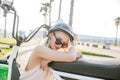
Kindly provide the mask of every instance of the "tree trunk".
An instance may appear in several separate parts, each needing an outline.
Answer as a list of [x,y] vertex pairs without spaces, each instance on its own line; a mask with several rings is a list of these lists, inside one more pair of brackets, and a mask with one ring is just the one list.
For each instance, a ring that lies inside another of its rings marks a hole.
[[62,0],[60,0],[59,6],[59,10],[58,19],[59,20],[61,16],[61,8]]
[[49,13],[49,26],[51,26],[51,0],[50,2],[50,6],[49,10],[50,8]]
[[117,38],[118,30],[118,26],[116,26],[116,36],[115,41],[115,45],[117,45]]
[[73,15],[74,2],[74,0],[71,0],[70,12],[69,19],[69,24],[72,28]]
[[4,38],[6,38],[6,18],[5,16],[5,21],[4,32]]

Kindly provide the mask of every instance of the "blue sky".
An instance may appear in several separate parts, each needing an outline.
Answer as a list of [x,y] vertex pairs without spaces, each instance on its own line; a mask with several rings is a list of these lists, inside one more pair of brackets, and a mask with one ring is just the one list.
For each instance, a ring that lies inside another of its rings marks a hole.
[[[85,35],[89,35],[105,37],[112,37],[114,38],[116,34],[116,27],[114,24],[114,19],[119,16],[120,18],[120,0],[73,0],[75,1],[74,8],[73,25],[73,30],[78,34]],[[38,11],[40,10],[41,2],[46,1],[44,0],[14,0],[14,5],[16,9],[18,15],[20,16],[19,29],[24,30],[25,28],[23,27],[26,27],[27,32],[28,31],[34,29],[42,24],[43,24],[43,18],[42,14]],[[70,1],[72,0],[62,0],[62,4],[61,17],[65,23],[68,23],[69,15],[69,11]],[[52,4],[53,8],[52,9],[52,22],[56,22],[58,17],[59,0],[54,0],[54,2]],[[11,25],[11,20],[13,16],[11,15],[9,16],[8,14],[7,21],[7,29],[10,30],[11,30],[12,24]],[[4,26],[4,18],[2,17],[2,11],[1,9],[0,23],[1,26],[0,27]],[[120,25],[118,29],[118,36],[120,39]]]

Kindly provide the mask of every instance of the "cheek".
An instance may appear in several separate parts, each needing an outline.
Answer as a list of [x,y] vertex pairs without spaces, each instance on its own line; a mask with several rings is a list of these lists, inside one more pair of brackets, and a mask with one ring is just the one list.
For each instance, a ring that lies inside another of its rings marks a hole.
[[54,49],[55,51],[55,44],[52,42],[50,42],[50,45],[49,45],[51,49]]

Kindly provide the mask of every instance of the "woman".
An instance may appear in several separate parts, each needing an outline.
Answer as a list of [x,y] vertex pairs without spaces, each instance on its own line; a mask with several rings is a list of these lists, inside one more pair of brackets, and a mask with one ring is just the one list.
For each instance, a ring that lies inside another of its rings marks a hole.
[[[50,67],[48,67],[48,63],[52,61],[56,61],[71,62],[76,60],[77,54],[75,44],[75,36],[74,38],[73,33],[71,27],[64,23],[59,23],[57,24],[51,28],[48,32],[48,38],[47,42],[43,45],[40,45],[35,48],[30,57],[27,65],[24,72],[21,75],[20,80],[52,80],[52,74],[50,70]],[[83,55],[79,54],[79,58],[80,57]]]

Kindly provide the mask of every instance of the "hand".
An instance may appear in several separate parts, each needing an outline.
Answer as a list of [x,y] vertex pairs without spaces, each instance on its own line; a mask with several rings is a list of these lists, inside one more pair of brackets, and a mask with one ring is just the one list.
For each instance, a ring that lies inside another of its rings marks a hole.
[[48,69],[48,63],[52,62],[46,59],[43,59],[40,65],[40,67],[43,71]]
[[75,33],[73,33],[75,43],[78,39],[78,35]]
[[73,33],[74,39],[72,43],[72,45],[75,45],[77,40],[78,40],[78,35],[75,33]]

